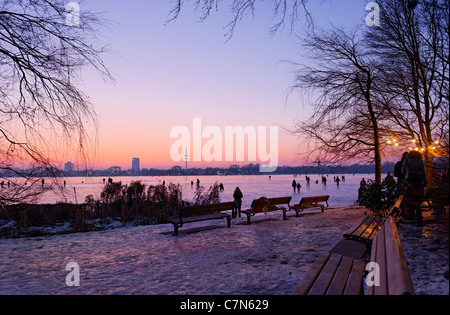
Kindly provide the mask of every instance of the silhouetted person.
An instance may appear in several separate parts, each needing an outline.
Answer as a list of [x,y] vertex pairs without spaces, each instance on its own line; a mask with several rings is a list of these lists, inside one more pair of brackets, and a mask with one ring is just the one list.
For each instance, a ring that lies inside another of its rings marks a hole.
[[299,183],[297,183],[297,191],[300,192],[301,184]]
[[417,151],[412,151],[407,154],[404,163],[403,161],[402,172],[409,185],[416,197],[418,202],[423,201],[424,189],[426,185],[426,179],[425,175],[424,164],[421,153]]
[[364,186],[365,187],[366,186],[366,182],[364,178],[363,177],[360,183],[360,186]]
[[358,190],[358,200],[360,203],[365,189],[365,184],[361,182],[360,187]]
[[236,188],[233,194],[234,202],[234,204],[232,212],[232,217],[235,218],[237,214],[240,218],[241,216],[241,208],[243,195],[239,187],[236,187]]
[[296,191],[297,184],[295,180],[293,180],[292,185],[294,192]]
[[408,154],[408,152],[404,152],[401,159],[395,164],[394,169],[394,177],[398,178],[397,179],[397,184],[400,184],[403,179],[405,178],[403,173],[402,170],[403,164]]

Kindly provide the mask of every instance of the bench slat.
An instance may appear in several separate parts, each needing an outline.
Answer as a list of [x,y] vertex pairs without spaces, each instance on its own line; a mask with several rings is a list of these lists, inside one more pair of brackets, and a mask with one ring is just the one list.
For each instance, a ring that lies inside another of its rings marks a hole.
[[231,226],[231,216],[225,213],[221,213],[221,211],[232,210],[234,202],[224,202],[224,203],[201,205],[187,206],[182,208],[179,213],[178,217],[167,220],[174,225],[174,231],[173,235],[178,237],[178,229],[186,223],[197,222],[202,221],[219,219],[226,218],[227,220],[227,227],[230,228]]
[[292,198],[293,197],[279,197],[275,198],[268,198],[267,200],[269,205],[287,204],[289,204]]
[[364,271],[365,263],[360,260],[355,260],[349,257],[344,256],[328,252],[321,255],[314,263],[298,285],[291,294],[296,295],[360,295],[362,292]]
[[386,233],[386,241],[387,265],[387,273],[389,274],[388,291],[389,295],[413,295],[414,291],[408,268],[398,232],[394,219],[390,216],[390,220],[387,220],[385,225]]
[[352,268],[352,259],[344,256],[341,261],[331,284],[327,293],[327,295],[342,295],[344,292],[346,285],[346,283]]
[[366,216],[364,221],[358,226],[352,234],[354,236],[359,239],[364,232],[366,231],[367,227],[371,225],[374,219],[374,217],[372,216]]
[[[387,270],[386,259],[386,249],[385,232],[386,230],[384,225],[377,235],[378,239],[378,243],[377,243],[375,260],[374,261],[378,263],[380,272],[380,286],[374,286],[374,293],[377,295],[388,295],[388,287],[387,289],[388,282],[386,270]],[[371,258],[372,261],[372,255]]]
[[219,212],[228,210],[232,210],[234,205],[234,202],[223,202],[225,203],[213,204],[212,203],[211,207],[210,211],[213,212]]
[[[210,214],[194,216],[191,216],[183,218],[182,221],[184,223],[189,223],[202,221],[220,219],[225,218],[229,216],[228,214],[222,214],[219,213],[215,214]],[[178,218],[170,220],[170,223],[181,224],[180,220],[181,219]]]
[[313,264],[309,270],[304,276],[301,281],[298,285],[293,291],[293,295],[306,295],[310,291],[311,287],[312,286],[319,275],[321,271],[327,262],[331,255],[330,253],[325,253],[319,256],[319,257]]
[[351,272],[347,281],[347,285],[344,292],[345,295],[359,295],[362,293],[363,289],[363,280],[365,268],[365,264],[363,261],[359,260],[353,260],[353,264]]
[[380,228],[380,223],[382,223],[382,218],[380,217],[374,217],[372,221],[370,223],[366,228],[364,232],[360,235],[360,238],[364,240],[371,240],[376,234],[376,233]]
[[194,206],[189,206],[183,207],[183,209],[181,211],[182,217],[184,218],[192,216],[196,216],[201,215],[208,214],[210,213],[211,205],[196,205]]
[[329,197],[329,195],[325,195],[323,196],[319,196],[307,197],[303,197],[300,203],[300,204],[305,203],[311,203],[324,202],[328,201]]
[[369,215],[364,215],[357,223],[357,224],[352,227],[344,233],[344,237],[348,238],[355,234],[355,231],[364,223],[368,216]]
[[[378,233],[377,237],[375,237],[372,243],[371,256],[371,262],[375,262],[376,258],[379,240],[379,233],[380,235],[383,231],[383,227]],[[366,291],[365,294],[366,295],[374,295],[375,293],[375,287],[373,286],[368,286]]]
[[316,280],[309,293],[309,295],[324,295],[326,292],[340,263],[342,256],[334,254],[332,254],[327,263],[320,274]]
[[371,262],[375,262],[379,265],[380,277],[380,286],[369,286],[367,292],[368,295],[403,295],[405,294],[414,295],[414,290],[401,244],[400,239],[394,218],[390,216],[378,233],[372,245]]
[[383,218],[365,215],[361,219],[357,224],[344,233],[344,238],[358,241],[362,242],[366,242],[370,243],[375,236],[377,232],[380,228],[380,226],[383,222]]

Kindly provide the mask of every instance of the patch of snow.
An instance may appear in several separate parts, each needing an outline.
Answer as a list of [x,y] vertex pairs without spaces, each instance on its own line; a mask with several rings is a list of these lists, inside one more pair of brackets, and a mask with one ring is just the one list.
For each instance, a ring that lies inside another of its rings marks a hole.
[[[232,221],[232,228],[226,228],[226,219],[188,224],[181,228],[179,237],[172,236],[173,228],[172,224],[116,228],[103,231],[41,237],[0,240],[0,294],[127,294],[170,295],[186,294],[193,295],[284,295],[290,294],[319,255],[328,251],[343,238],[343,233],[357,222],[364,213],[364,209],[357,207],[327,209],[324,214],[313,210],[298,218],[289,211],[287,221],[282,220],[282,211],[259,214],[252,218],[252,225],[245,225],[245,216]],[[448,281],[438,277],[448,264],[448,231],[447,236],[447,248],[436,240],[419,237],[424,231],[411,226],[403,226],[399,229],[417,294],[448,294]],[[80,287],[68,287],[64,281],[69,272],[65,268],[69,262],[76,262],[80,268]],[[212,226],[217,227],[194,233],[182,233],[189,230],[207,228]],[[111,227],[118,227],[117,222],[110,221]],[[429,247],[428,242],[435,243],[434,247]]]

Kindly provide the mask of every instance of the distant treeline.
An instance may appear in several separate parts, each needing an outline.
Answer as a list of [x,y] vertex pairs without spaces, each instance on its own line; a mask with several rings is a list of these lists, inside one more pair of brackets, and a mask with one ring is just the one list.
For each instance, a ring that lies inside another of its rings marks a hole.
[[[135,176],[177,176],[184,175],[188,176],[217,175],[260,175],[269,173],[260,173],[259,164],[250,164],[239,167],[221,168],[215,168],[211,167],[205,168],[189,168],[186,170],[180,167],[174,167],[171,169],[143,169],[138,172],[130,170],[92,170],[66,171],[55,169],[48,170],[43,168],[41,171],[32,170],[33,176],[40,177],[52,176],[69,177],[82,177]],[[369,174],[374,172],[374,165],[364,165],[356,164],[349,166],[282,166],[278,167],[276,171],[269,175],[305,174]],[[395,163],[385,163],[382,167],[382,173],[393,172]],[[12,172],[7,175],[4,171],[0,176],[4,178],[9,177],[14,177],[16,173]]]

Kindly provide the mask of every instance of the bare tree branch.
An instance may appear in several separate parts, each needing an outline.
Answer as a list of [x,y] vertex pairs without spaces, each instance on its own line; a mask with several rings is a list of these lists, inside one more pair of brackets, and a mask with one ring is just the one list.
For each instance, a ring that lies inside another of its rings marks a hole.
[[[303,12],[308,23],[312,25],[313,23],[313,19],[307,7],[309,0],[271,0],[272,7],[273,15],[275,22],[270,29],[270,33],[274,35],[288,23],[290,27],[290,31],[293,32],[298,21],[299,10]],[[245,16],[250,15],[254,16],[258,3],[265,7],[266,5],[265,1],[249,0],[233,0],[228,8],[231,11],[232,17],[226,26],[226,30],[225,37],[229,40],[233,35],[238,24]],[[191,0],[195,5],[195,9],[201,12],[201,20],[205,20],[211,15],[213,11],[218,11],[221,1],[219,0]],[[167,22],[172,22],[176,20],[181,13],[184,2],[188,2],[190,1],[176,0],[174,5],[167,18]]]
[[[106,80],[113,80],[101,58],[107,47],[98,45],[97,30],[104,23],[97,14],[83,10],[79,25],[72,25],[67,23],[66,1],[4,0],[0,3],[0,117],[0,179],[11,173],[12,169],[27,165],[47,170],[38,176],[51,175],[58,152],[63,152],[65,148],[76,148],[77,154],[84,157],[88,140],[95,138],[96,114],[88,98],[77,86],[81,80],[80,73],[83,68],[93,68]],[[0,193],[0,203],[18,200],[21,195],[25,196],[35,182],[27,172],[21,173],[16,171],[13,175],[22,177],[20,188],[17,180],[16,192],[7,194],[3,189]],[[64,143],[63,147],[54,147],[55,138]]]

